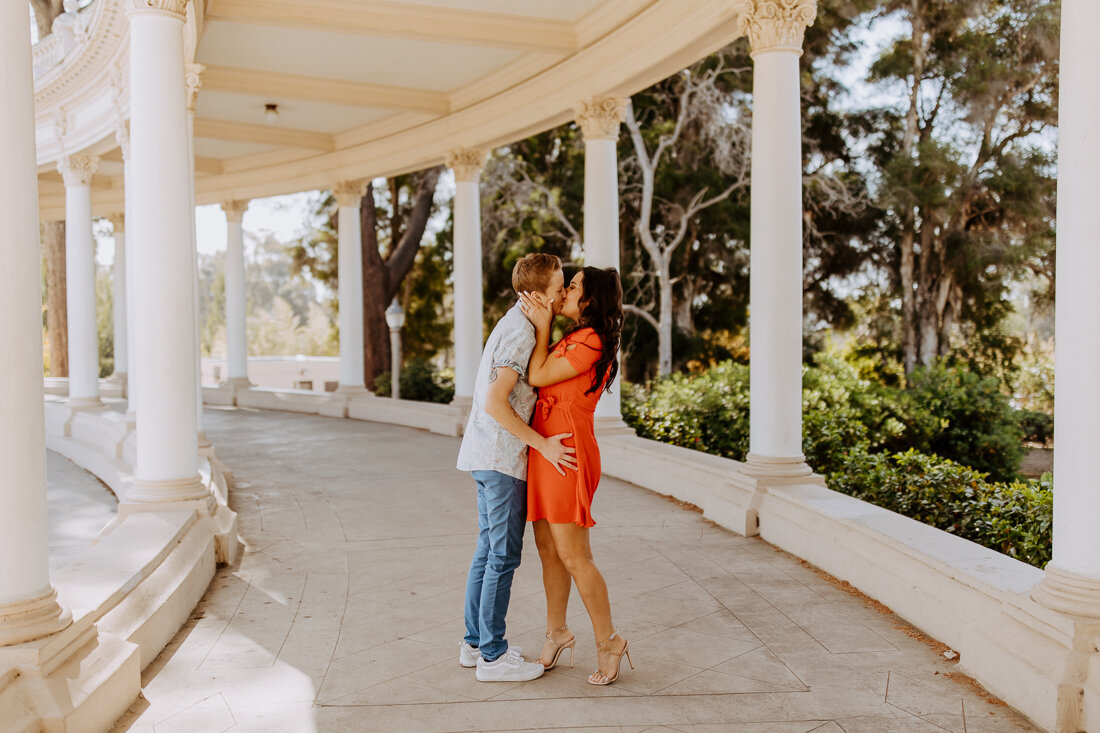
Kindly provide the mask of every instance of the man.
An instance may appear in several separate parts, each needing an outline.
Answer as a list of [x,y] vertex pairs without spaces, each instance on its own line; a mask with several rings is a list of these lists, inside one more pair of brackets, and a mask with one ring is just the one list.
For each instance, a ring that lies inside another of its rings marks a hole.
[[[561,445],[569,433],[544,438],[528,425],[537,399],[534,388],[527,381],[527,367],[535,342],[534,326],[516,304],[499,320],[485,345],[474,388],[473,403],[459,453],[457,469],[471,472],[477,487],[479,535],[467,582],[465,608],[466,635],[460,646],[459,665],[475,667],[477,681],[524,681],[540,677],[545,669],[540,663],[524,661],[517,648],[509,647],[505,639],[505,620],[514,572],[520,561],[526,518],[526,476],[528,447],[536,449],[563,474],[566,468],[576,470],[575,449]],[[564,280],[559,257],[535,252],[517,261],[511,277],[515,292],[532,292],[557,313],[564,298]]]

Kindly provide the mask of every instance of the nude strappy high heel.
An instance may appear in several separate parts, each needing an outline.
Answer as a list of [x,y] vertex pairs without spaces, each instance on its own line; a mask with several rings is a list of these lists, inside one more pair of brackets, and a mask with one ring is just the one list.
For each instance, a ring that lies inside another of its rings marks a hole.
[[634,669],[629,652],[629,642],[625,640],[623,648],[618,654],[611,653],[611,643],[617,636],[617,632],[613,632],[604,642],[596,642],[597,651],[611,655],[615,664],[614,672],[610,676],[606,674],[598,669],[587,678],[588,683],[594,685],[601,686],[610,684],[618,678],[620,670],[622,657],[625,654],[632,670]]
[[[570,668],[573,668],[573,657],[576,639],[573,637],[561,644],[557,644],[554,650],[552,659],[550,663],[544,667],[547,671],[555,667],[563,651],[568,648],[570,652]],[[544,636],[547,641],[553,642],[553,634],[568,630],[567,624],[557,629],[546,632]]]

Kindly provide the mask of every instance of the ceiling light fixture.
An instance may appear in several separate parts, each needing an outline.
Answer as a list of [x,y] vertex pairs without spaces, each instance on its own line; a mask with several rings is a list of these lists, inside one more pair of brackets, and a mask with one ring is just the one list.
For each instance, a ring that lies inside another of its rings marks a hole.
[[267,124],[274,125],[278,123],[278,105],[273,103],[265,104],[264,118]]

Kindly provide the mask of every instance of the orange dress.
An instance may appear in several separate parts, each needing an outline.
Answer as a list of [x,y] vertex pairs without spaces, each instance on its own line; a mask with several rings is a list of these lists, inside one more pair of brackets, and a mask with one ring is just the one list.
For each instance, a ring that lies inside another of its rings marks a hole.
[[578,467],[576,471],[567,468],[564,477],[536,450],[529,450],[527,481],[527,521],[545,519],[552,523],[574,523],[583,527],[595,526],[591,511],[592,500],[601,475],[600,455],[594,432],[594,410],[603,390],[584,394],[591,387],[602,348],[601,340],[592,328],[582,328],[566,336],[551,349],[551,358],[565,358],[580,373],[575,377],[540,389],[531,425],[542,436],[551,436],[562,433],[572,433],[572,437],[563,440],[563,444],[575,448]]

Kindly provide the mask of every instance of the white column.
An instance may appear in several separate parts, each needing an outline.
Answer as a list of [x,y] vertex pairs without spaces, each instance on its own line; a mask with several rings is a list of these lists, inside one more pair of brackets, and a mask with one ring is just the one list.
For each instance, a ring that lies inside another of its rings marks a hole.
[[364,365],[364,355],[362,267],[360,208],[361,201],[366,189],[367,181],[358,180],[342,182],[333,187],[333,192],[338,204],[338,275],[340,382],[338,393],[365,392]]
[[459,149],[446,155],[446,163],[454,172],[456,187],[454,205],[454,316],[455,388],[454,403],[465,406],[472,404],[473,392],[483,346],[483,290],[479,179],[486,160],[487,151],[476,149]]
[[127,14],[130,24],[130,90],[132,167],[129,226],[138,254],[133,280],[135,300],[131,312],[136,337],[133,352],[140,379],[137,384],[137,457],[134,484],[123,500],[128,504],[183,501],[209,498],[197,472],[196,365],[191,189],[182,34],[186,0],[130,0]]
[[92,231],[91,196],[91,181],[100,161],[95,155],[75,155],[60,159],[58,169],[64,179],[66,195],[66,298],[68,318],[69,390],[69,404],[74,407],[100,406],[98,382],[99,366],[95,281],[95,246]]
[[1100,617],[1100,492],[1097,485],[1094,452],[1100,439],[1100,383],[1096,378],[1096,365],[1100,360],[1100,291],[1094,280],[1100,269],[1100,248],[1095,227],[1095,210],[1100,198],[1100,138],[1096,134],[1096,121],[1100,116],[1100,90],[1095,77],[1100,64],[1100,44],[1096,43],[1095,30],[1100,27],[1100,4],[1092,0],[1063,0],[1061,11],[1057,228],[1057,305],[1056,309],[1054,498],[1053,513],[1053,558],[1046,568],[1045,578],[1033,589],[1032,596],[1048,607],[1082,616]]
[[221,205],[227,219],[227,249],[225,269],[225,302],[228,368],[227,378],[230,384],[246,388],[252,384],[248,381],[247,364],[246,282],[243,243],[243,216],[250,202],[246,200],[225,201]]
[[113,272],[113,298],[114,376],[120,380],[125,396],[127,387],[127,376],[128,366],[126,302],[127,296],[124,214],[115,214],[110,217],[113,229],[114,249]]
[[204,432],[203,419],[203,404],[201,362],[200,304],[197,253],[197,229],[195,214],[194,122],[198,92],[201,87],[201,73],[206,66],[200,64],[190,63],[185,65],[185,82],[187,98],[187,136],[188,184],[190,213],[193,298],[194,322],[193,347],[195,351],[195,371],[196,399],[195,403],[198,447],[200,451],[210,449],[211,445]]
[[[127,411],[127,421],[133,424],[136,420],[137,390],[136,384],[139,376],[134,354],[136,341],[134,321],[132,310],[135,299],[135,273],[138,269],[136,262],[140,254],[140,247],[136,247],[132,232],[126,243],[127,249],[124,266],[125,284],[125,298],[128,314],[126,321],[126,338],[128,358],[126,383]],[[131,219],[133,191],[133,165],[130,147],[129,126],[125,121],[120,120],[116,130],[116,140],[119,145],[124,165],[124,219]]]
[[58,631],[71,623],[71,615],[59,605],[49,579],[41,320],[41,282],[31,47],[26,7],[19,3],[0,3],[0,97],[6,106],[0,120],[0,218],[4,223],[4,264],[0,271],[0,359],[0,456],[0,560],[0,646],[20,643]]
[[761,0],[741,17],[742,30],[748,34],[754,59],[750,247],[750,450],[747,462],[755,472],[771,476],[797,476],[811,473],[802,453],[801,419],[802,263],[802,197],[801,124],[799,60],[804,32],[816,15],[816,0]]
[[[621,124],[625,118],[626,99],[607,97],[587,100],[576,106],[576,120],[582,131],[585,149],[584,214],[584,258],[586,266],[620,268],[619,216],[617,143]],[[621,376],[617,375],[612,385],[612,391],[601,396],[595,412],[600,427],[621,425]]]

